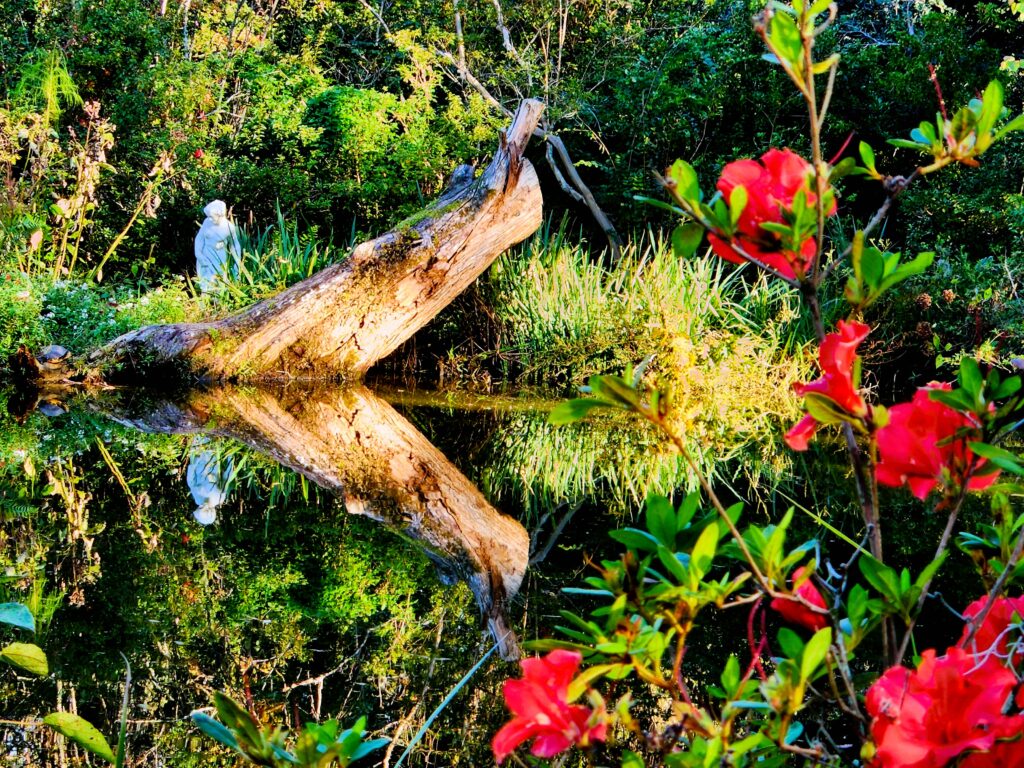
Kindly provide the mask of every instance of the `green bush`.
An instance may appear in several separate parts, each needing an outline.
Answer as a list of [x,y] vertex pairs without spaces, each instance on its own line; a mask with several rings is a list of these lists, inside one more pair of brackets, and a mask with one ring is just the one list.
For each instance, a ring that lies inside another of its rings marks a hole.
[[42,289],[39,282],[17,272],[5,272],[0,282],[0,361],[6,362],[16,350],[19,344],[24,344],[33,350],[48,343],[50,337],[40,317],[43,301]]

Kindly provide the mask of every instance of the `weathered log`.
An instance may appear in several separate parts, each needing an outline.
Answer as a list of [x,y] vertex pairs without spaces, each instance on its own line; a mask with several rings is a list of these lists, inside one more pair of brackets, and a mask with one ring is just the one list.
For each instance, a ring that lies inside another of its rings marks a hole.
[[451,186],[433,205],[385,235],[357,246],[347,259],[238,314],[212,322],[149,326],[124,335],[89,355],[86,365],[108,380],[138,379],[143,371],[174,369],[176,379],[246,380],[358,378],[377,361],[398,347],[465,289],[503,252],[535,232],[542,220],[542,199],[535,171],[522,152],[538,123],[543,106],[536,100],[522,102],[490,165],[479,178]]
[[134,397],[131,406],[120,406],[98,399],[91,405],[119,422],[144,431],[167,433],[202,433],[231,438],[247,444],[343,498],[348,512],[369,516],[413,541],[427,553],[442,575],[467,581],[505,659],[515,659],[519,654],[517,639],[506,623],[505,608],[521,585],[529,558],[529,536],[521,524],[496,510],[464,475],[407,420],[365,388],[311,390],[292,386],[275,393],[263,388],[193,390],[182,401],[160,400],[141,405]]

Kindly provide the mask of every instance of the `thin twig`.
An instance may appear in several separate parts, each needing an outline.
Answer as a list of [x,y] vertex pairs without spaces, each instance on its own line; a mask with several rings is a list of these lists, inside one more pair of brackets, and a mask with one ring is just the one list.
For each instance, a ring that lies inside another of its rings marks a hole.
[[[963,479],[961,487],[949,516],[934,556],[933,562],[943,555],[946,550],[961,508],[968,491],[969,476]],[[896,663],[901,663],[908,648],[917,619],[928,596],[928,591],[934,578],[933,576],[924,584],[916,606],[916,615],[911,617],[895,658]]]
[[989,592],[987,598],[986,603],[982,609],[968,624],[968,632],[962,644],[966,646],[972,641],[975,635],[984,622],[995,601],[1001,593],[1010,575],[1016,568],[1017,563],[1024,552],[1024,528],[1018,537],[1011,555],[1002,572]]

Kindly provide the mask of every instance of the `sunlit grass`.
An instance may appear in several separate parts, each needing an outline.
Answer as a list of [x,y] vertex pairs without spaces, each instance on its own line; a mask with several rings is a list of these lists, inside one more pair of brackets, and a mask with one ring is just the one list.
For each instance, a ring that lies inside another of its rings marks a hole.
[[[576,386],[583,385],[590,374],[614,372],[651,356],[647,382],[670,392],[676,421],[709,472],[724,481],[736,481],[755,492],[773,487],[787,472],[791,458],[778,446],[779,432],[799,416],[798,404],[790,385],[811,375],[811,355],[799,317],[799,296],[782,284],[726,264],[711,253],[688,260],[677,259],[663,236],[649,230],[625,246],[619,263],[609,268],[595,260],[585,248],[570,240],[564,224],[557,228],[547,227],[523,248],[503,256],[489,274],[490,298],[507,342],[502,352],[518,366],[526,380]],[[693,485],[678,456],[668,453],[657,437],[617,421],[594,422],[571,429],[557,429],[523,418],[521,423],[503,430],[499,442],[507,456],[495,459],[489,482],[498,496],[506,486],[522,496],[549,502],[582,497],[603,488],[617,506],[640,503],[646,493]]]

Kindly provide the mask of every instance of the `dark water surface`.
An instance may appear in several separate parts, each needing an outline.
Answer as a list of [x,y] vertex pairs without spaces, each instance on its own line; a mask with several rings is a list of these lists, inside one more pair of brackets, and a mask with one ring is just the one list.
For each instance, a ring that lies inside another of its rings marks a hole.
[[394,766],[403,747],[461,677],[497,642],[497,651],[427,732],[409,765],[490,765],[489,738],[506,718],[499,690],[524,640],[552,634],[559,607],[574,607],[558,589],[579,581],[589,556],[607,555],[606,531],[637,506],[648,486],[669,490],[681,477],[677,459],[657,452],[657,437],[620,418],[558,431],[545,423],[551,397],[288,387],[202,390],[171,398],[123,391],[92,398],[42,397],[33,410],[10,393],[2,433],[2,599],[29,603],[40,625],[34,640],[47,652],[52,674],[41,680],[0,669],[0,764],[35,766],[76,765],[74,748],[61,746],[37,719],[55,709],[78,711],[114,741],[127,659],[132,671],[129,746],[130,766],[233,765],[192,728],[187,715],[209,705],[213,690],[226,690],[269,722],[295,727],[307,720],[367,716],[371,733],[395,739],[395,751],[379,757]]

